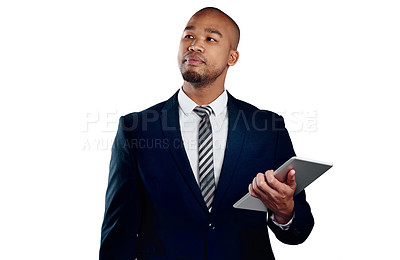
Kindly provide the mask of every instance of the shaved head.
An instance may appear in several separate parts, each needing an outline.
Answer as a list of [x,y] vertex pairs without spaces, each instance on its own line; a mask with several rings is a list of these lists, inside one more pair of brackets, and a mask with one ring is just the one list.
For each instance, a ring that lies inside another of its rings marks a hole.
[[213,7],[206,7],[196,12],[191,18],[208,14],[217,14],[222,16],[228,21],[231,26],[230,30],[231,29],[233,37],[232,41],[231,46],[233,50],[237,50],[240,38],[240,31],[239,27],[235,21],[228,15],[221,10],[217,8]]

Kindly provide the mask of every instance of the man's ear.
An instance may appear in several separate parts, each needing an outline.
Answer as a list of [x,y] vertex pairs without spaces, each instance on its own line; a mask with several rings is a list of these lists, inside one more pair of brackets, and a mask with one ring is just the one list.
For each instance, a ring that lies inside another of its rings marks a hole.
[[228,64],[230,66],[234,66],[237,62],[239,58],[239,52],[236,50],[232,50],[229,57]]

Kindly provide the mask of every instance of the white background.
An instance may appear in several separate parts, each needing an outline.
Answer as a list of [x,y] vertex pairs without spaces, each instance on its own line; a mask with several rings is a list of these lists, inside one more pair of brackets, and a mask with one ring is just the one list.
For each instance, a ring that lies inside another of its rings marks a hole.
[[262,108],[278,112],[285,117],[297,154],[302,157],[333,162],[335,166],[306,190],[316,221],[312,234],[304,244],[297,246],[282,245],[272,234],[272,246],[278,259],[399,259],[397,238],[400,231],[398,223],[399,151],[399,95],[394,92],[400,85],[400,9],[397,1],[234,1],[76,1],[1,1],[0,7],[1,164],[0,199],[0,259],[97,259],[111,146],[115,133],[119,116],[144,109],[170,97],[182,84],[176,61],[179,39],[186,22],[195,11],[206,6],[217,6],[235,19],[241,28],[240,58],[238,64],[229,70],[226,87],[234,96]]

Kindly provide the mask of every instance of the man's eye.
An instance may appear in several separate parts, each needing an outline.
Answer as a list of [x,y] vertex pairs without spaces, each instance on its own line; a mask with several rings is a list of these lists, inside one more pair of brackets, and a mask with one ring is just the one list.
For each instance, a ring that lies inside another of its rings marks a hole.
[[209,37],[206,39],[209,41],[215,42],[217,41],[213,38]]
[[191,35],[187,35],[183,38],[190,39],[195,38]]

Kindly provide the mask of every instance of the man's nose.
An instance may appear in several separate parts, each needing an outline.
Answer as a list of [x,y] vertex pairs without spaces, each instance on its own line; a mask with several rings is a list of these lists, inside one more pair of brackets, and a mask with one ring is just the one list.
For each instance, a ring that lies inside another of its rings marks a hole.
[[188,50],[191,51],[200,52],[204,52],[204,48],[200,42],[196,39],[196,41],[195,39],[189,47]]

